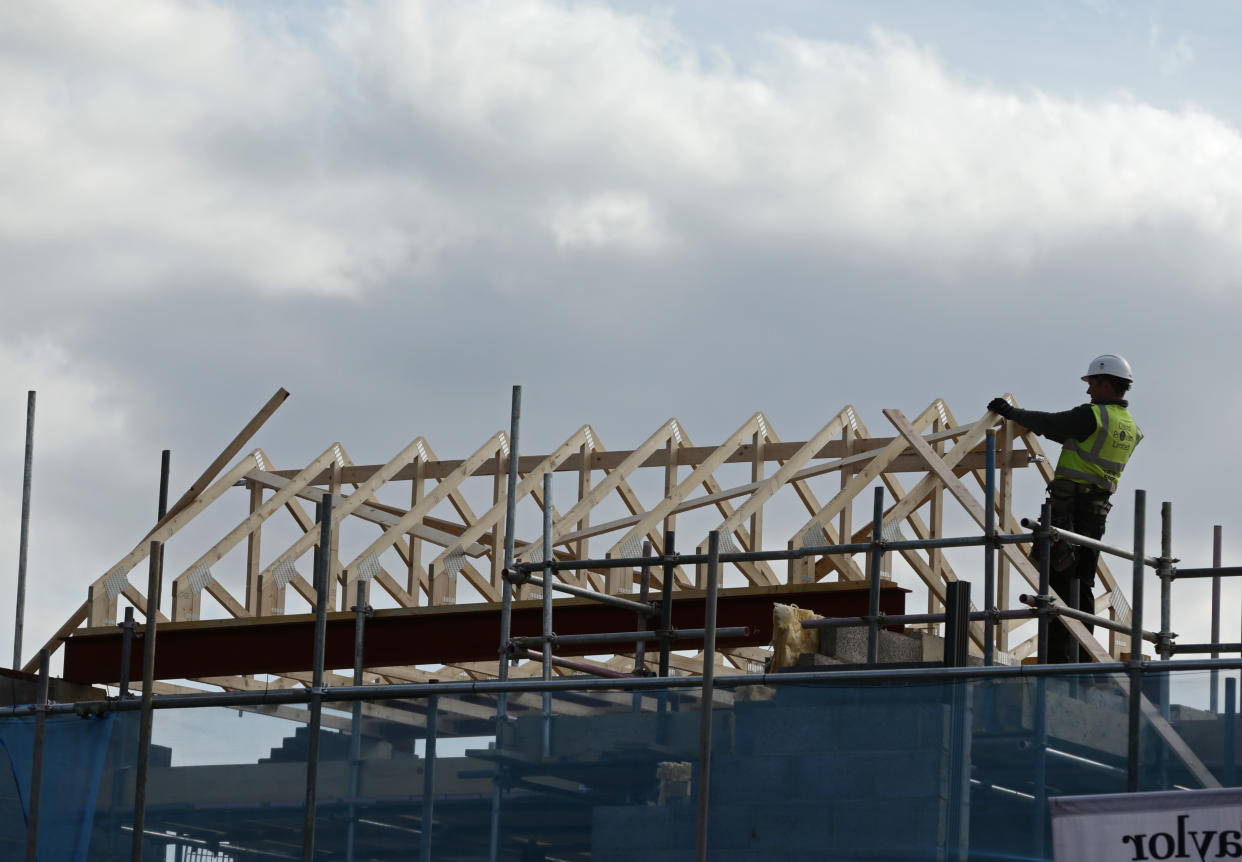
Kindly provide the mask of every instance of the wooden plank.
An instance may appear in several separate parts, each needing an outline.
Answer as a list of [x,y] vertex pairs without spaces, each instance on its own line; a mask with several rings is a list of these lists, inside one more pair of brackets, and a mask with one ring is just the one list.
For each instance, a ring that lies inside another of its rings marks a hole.
[[[663,446],[667,440],[677,432],[677,420],[674,418],[667,421],[638,448],[629,455],[581,500],[576,503],[561,519],[561,523],[570,524],[575,522],[586,512],[592,509],[609,494],[618,489],[627,475],[643,463],[654,451]],[[542,537],[533,542],[520,555],[520,561],[530,561],[535,559],[533,555],[542,549]],[[552,536],[554,545],[561,544],[563,531],[554,526]]]
[[[219,562],[229,551],[255,531],[267,518],[280,509],[326,465],[334,460],[335,443],[312,461],[285,487],[279,490],[268,502],[252,512],[172,580],[172,616],[174,620],[197,619],[199,615],[198,602],[198,591],[191,582],[191,575],[198,568],[204,566],[209,568]],[[247,610],[241,615],[250,616],[251,612]],[[248,577],[248,588],[254,582]]]
[[145,541],[151,541],[156,531],[175,517],[184,509],[204,490],[224,467],[244,446],[290,395],[285,389],[280,388],[221,452],[217,457],[191,485],[187,490],[167,511],[165,515],[147,535]]
[[505,437],[501,431],[492,437],[459,467],[458,471],[442,480],[418,505],[412,508],[391,527],[347,564],[346,568],[354,568],[371,555],[377,556],[388,548],[411,527],[420,521],[424,514],[432,509],[458,489],[461,482],[491,454],[499,449]]
[[[713,505],[719,506],[721,502],[752,494],[761,484],[752,482],[685,500],[674,507],[673,513],[678,514]],[[790,483],[832,472],[852,470],[874,458],[876,452],[867,452],[821,465],[817,465],[798,471]],[[561,536],[561,542],[575,542],[585,538],[590,538],[630,527],[642,518],[641,514],[616,519]],[[914,454],[898,456],[886,465],[884,472],[923,472],[922,461]],[[962,456],[964,465],[970,467],[982,467],[984,460],[983,452],[971,451]],[[1027,462],[1027,452],[1020,450],[1014,454],[1014,467],[1025,467]]]
[[37,673],[39,669],[39,655],[42,649],[47,649],[51,655],[57,650],[80,624],[87,620],[89,609],[89,601],[84,601],[79,607],[44,645],[40,650],[35,652],[34,657],[20,668],[25,673]]
[[[592,476],[588,456],[593,446],[594,435],[589,426],[584,426],[587,437],[580,450],[580,466],[577,485],[577,499],[580,500],[588,494],[592,485]],[[574,550],[574,555],[579,559],[589,559],[589,539],[584,538],[578,541]],[[586,511],[575,525],[578,531],[585,530],[590,524],[590,512]]]
[[[333,508],[331,523],[336,527],[347,517],[362,507],[375,491],[408,463],[426,442],[420,436],[405,447],[386,464],[366,479],[354,493],[336,502]],[[293,564],[319,541],[319,530],[309,529],[259,574],[266,584],[271,584],[273,574],[277,566],[286,561]],[[328,554],[332,553],[332,549],[324,549]]]
[[[407,582],[406,593],[411,597],[413,604],[416,604],[420,583],[427,577],[422,565],[422,537],[412,532],[409,536],[409,557],[407,563]],[[415,457],[413,465],[414,474],[411,480],[410,509],[419,504],[425,491],[424,475],[426,460],[420,455]]]
[[[432,565],[443,565],[450,553],[461,550],[462,546],[471,544],[491,531],[498,544],[503,531],[499,527],[507,513],[507,483],[501,481],[493,507],[469,525],[457,539],[457,544],[450,545],[433,560]],[[552,471],[578,448],[587,444],[588,426],[584,425],[533,470],[526,474],[517,485],[516,496],[519,501],[539,490],[543,475]]]
[[[410,534],[442,546],[450,546],[459,542],[461,533],[465,531],[466,527],[438,519],[426,518],[422,524],[418,524],[411,528]],[[361,504],[352,512],[353,516],[376,524],[385,528],[395,525],[408,510],[390,506],[375,501]],[[282,488],[290,481],[275,473],[261,470],[251,470],[246,478],[273,489]],[[297,492],[297,497],[313,502],[319,502],[327,491],[315,488],[307,488]],[[465,551],[468,556],[479,558],[487,553],[486,547],[477,543],[465,545]],[[303,530],[309,530],[314,522],[303,512],[303,517],[298,521]]]
[[[877,454],[818,512],[797,530],[791,538],[791,547],[805,547],[803,536],[815,526],[823,528],[847,505],[851,504],[855,497],[878,477],[885,467],[905,449],[910,445],[902,437],[896,437]],[[932,404],[914,422],[919,427],[926,427],[938,413]],[[899,518],[893,517],[894,521],[904,519],[905,513]]]
[[[146,605],[146,599],[144,595],[135,588],[132,584],[126,583],[122,590],[122,594],[141,613],[145,613]],[[156,608],[156,620],[161,623],[170,622],[169,618]]]
[[824,448],[825,444],[838,434],[849,420],[847,413],[844,409],[839,413],[798,450],[791,455],[771,477],[763,482],[732,515],[717,528],[721,534],[731,533],[736,526],[757,508],[765,504],[778,490],[795,477],[801,467],[818,452]]
[[622,549],[627,542],[644,536],[659,523],[665,520],[676,506],[686,498],[690,492],[708,479],[714,471],[730,457],[745,438],[759,434],[760,413],[755,413],[694,469],[687,477],[673,488],[667,490],[663,500],[640,517],[639,521],[621,536],[604,555],[608,558],[622,556]]
[[[245,457],[221,478],[201,493],[175,517],[163,519],[161,526],[149,534],[128,554],[93,582],[88,592],[89,612],[88,616],[89,624],[95,626],[114,622],[116,614],[116,600],[107,598],[105,582],[114,571],[123,570],[127,573],[148,556],[151,541],[166,542],[199,513],[245,476],[258,460],[257,451]],[[140,610],[145,608],[145,598],[134,602]]]
[[[932,493],[930,508],[930,535],[943,536],[943,523],[944,495],[943,488],[938,486]],[[928,561],[933,577],[944,582],[943,572],[944,558],[943,549],[933,548],[928,551]],[[933,614],[942,612],[944,608],[943,599],[929,589],[927,608],[929,613]],[[945,450],[943,441],[939,441],[931,445],[938,457],[943,457]],[[933,425],[933,431],[943,430],[942,420],[938,418]],[[911,519],[916,517],[917,510],[910,515]]]
[[[257,526],[247,537],[246,576],[246,605],[253,615],[260,615],[265,611],[260,600],[259,583],[261,540],[261,526]],[[247,486],[250,495],[249,510],[252,514],[260,510],[263,500],[263,486],[247,479]]]
[[[670,457],[680,466],[694,467],[716,450],[716,446],[689,446],[678,448],[671,453],[665,448],[657,449],[642,460],[638,467],[668,467]],[[631,457],[635,450],[609,450],[600,446],[591,451],[588,467],[593,471],[614,470]],[[804,446],[806,442],[789,442],[765,447],[764,462],[785,462]],[[426,479],[441,479],[461,466],[462,460],[438,460],[431,454],[426,465]],[[812,459],[835,459],[850,454],[841,440],[830,440],[814,455]],[[342,482],[363,482],[380,465],[360,465],[343,470]],[[750,463],[754,458],[751,444],[745,443],[725,463]],[[859,445],[854,454],[885,448],[894,438],[874,438]],[[519,457],[519,473],[524,474],[535,468],[546,455],[529,455]],[[582,469],[582,455],[571,455],[558,468],[557,472],[576,472]],[[471,473],[472,477],[488,477],[495,471],[495,462],[490,458]],[[934,439],[953,439],[965,432],[961,428],[947,430]],[[393,478],[397,480],[409,480],[413,474],[412,467],[408,467]],[[325,484],[329,478],[326,470],[313,484]],[[295,471],[278,471],[288,479]]]

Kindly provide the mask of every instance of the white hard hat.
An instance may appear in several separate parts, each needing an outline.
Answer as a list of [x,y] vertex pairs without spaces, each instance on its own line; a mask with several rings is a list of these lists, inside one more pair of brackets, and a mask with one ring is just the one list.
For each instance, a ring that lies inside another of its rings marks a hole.
[[1132,383],[1133,379],[1131,367],[1125,358],[1115,354],[1104,354],[1097,357],[1090,362],[1087,372],[1082,378],[1086,382],[1091,376],[1104,375],[1116,377]]

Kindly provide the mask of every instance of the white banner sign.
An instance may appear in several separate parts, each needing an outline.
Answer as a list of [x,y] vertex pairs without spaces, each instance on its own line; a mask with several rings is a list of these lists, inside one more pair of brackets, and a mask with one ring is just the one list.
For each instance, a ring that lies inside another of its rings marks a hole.
[[1059,797],[1050,799],[1053,833],[1054,857],[1057,862],[1147,862],[1165,860],[1192,860],[1196,862],[1242,858],[1242,789],[1227,789]]

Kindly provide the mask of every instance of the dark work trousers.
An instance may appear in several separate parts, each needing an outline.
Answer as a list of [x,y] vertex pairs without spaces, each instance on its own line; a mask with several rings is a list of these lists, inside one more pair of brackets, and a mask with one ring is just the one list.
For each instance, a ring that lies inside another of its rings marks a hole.
[[[1108,492],[1064,479],[1054,479],[1048,489],[1051,525],[1097,539],[1103,536],[1107,515],[1111,508]],[[1094,583],[1099,551],[1060,541],[1054,543],[1051,550],[1050,587],[1066,606],[1094,614]],[[1072,663],[1091,658],[1084,650],[1081,654],[1078,642],[1058,618],[1050,620],[1048,658],[1049,663]],[[1093,624],[1083,623],[1089,632],[1093,630]]]

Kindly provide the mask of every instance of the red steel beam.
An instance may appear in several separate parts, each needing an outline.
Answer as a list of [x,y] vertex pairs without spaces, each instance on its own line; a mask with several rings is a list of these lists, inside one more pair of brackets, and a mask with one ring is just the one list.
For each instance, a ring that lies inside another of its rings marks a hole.
[[[205,677],[310,671],[315,618],[308,614],[247,619],[165,623],[160,626],[154,672],[157,679],[192,679]],[[368,667],[430,665],[497,660],[499,643],[499,604],[483,604],[377,610],[366,623],[364,663]],[[826,616],[859,616],[867,613],[868,595],[865,583],[825,583],[725,589],[718,594],[718,627],[750,627],[750,637],[720,641],[722,647],[766,646],[772,638],[772,603],[791,603]],[[113,627],[77,631],[65,644],[64,678],[85,683],[115,683],[119,678],[122,634]],[[554,603],[554,632],[559,635],[630,631],[636,627],[636,614],[586,599],[563,599]],[[331,669],[351,668],[353,663],[354,614],[344,612],[328,614],[325,666]],[[680,591],[674,594],[672,615],[674,628],[692,629],[704,627],[703,591]],[[537,600],[513,603],[511,630],[514,637],[541,635],[541,603]],[[881,611],[886,614],[904,614],[906,590],[886,582],[881,591]],[[557,655],[609,654],[619,648],[613,645],[558,647]],[[136,643],[131,653],[130,680],[141,677],[142,648]],[[676,640],[676,649],[702,648],[701,640]]]

